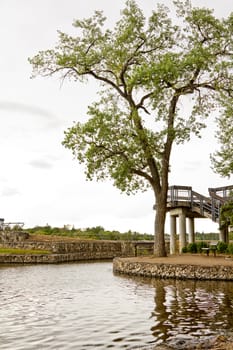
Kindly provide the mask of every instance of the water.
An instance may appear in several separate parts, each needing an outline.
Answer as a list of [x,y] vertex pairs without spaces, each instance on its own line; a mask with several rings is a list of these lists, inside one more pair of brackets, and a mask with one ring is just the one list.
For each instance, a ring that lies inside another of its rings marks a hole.
[[97,262],[93,263],[80,263],[56,265],[0,266],[0,350],[33,350],[50,349],[79,350],[98,349],[102,350],[111,349],[140,349],[172,340],[181,336],[185,338],[196,339],[209,337],[233,329],[233,282],[209,282],[161,280],[155,280],[125,277],[112,274],[112,262]]

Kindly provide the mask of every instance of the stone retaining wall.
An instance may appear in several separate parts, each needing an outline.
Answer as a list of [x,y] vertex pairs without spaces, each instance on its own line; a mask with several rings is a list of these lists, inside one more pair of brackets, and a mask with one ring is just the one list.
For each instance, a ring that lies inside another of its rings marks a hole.
[[[138,246],[139,242],[127,241],[90,241],[92,240],[62,241],[57,242],[47,241],[40,242],[27,239],[23,241],[6,241],[0,243],[0,247],[36,250],[43,250],[50,251],[51,254],[20,255],[4,254],[0,255],[0,263],[56,263],[72,261],[89,260],[112,259],[116,257],[130,257],[135,256],[135,245]],[[153,247],[153,242],[150,243]]]
[[28,239],[6,240],[4,241],[0,239],[0,247],[12,248],[27,249],[48,250],[54,253],[64,254],[65,253],[73,253],[90,251],[96,253],[100,252],[109,254],[113,257],[118,256],[135,256],[135,247],[145,250],[147,250],[151,253],[153,250],[153,241],[147,241],[144,245],[144,241],[124,241],[90,240],[75,240],[53,241],[52,240],[46,241],[35,241]]
[[[0,255],[0,264],[51,264],[55,264],[69,262],[81,261],[88,260],[98,260],[96,259],[102,260],[103,258],[94,257],[89,255],[83,256],[83,254],[74,253],[70,253],[68,254],[42,254],[28,255],[18,255],[8,254]],[[105,257],[105,259],[109,259],[111,258]]]
[[119,258],[115,258],[113,261],[113,271],[116,273],[120,273],[130,275],[134,275],[146,277],[168,278],[179,279],[186,279],[209,280],[226,280],[233,281],[233,271],[232,267],[228,266],[215,265],[215,266],[184,265],[166,264],[159,263],[137,262]]
[[27,249],[44,250],[50,251],[55,254],[59,254],[76,253],[83,254],[84,256],[89,255],[98,256],[98,257],[102,255],[107,257],[124,256],[134,256],[134,246],[133,242],[115,241],[97,241],[91,240],[63,241],[41,241],[25,240],[23,241],[16,241],[0,243],[0,247],[11,248]]
[[0,263],[54,263],[84,260],[89,260],[112,259],[116,257],[132,257],[136,255],[147,254],[153,252],[153,241],[121,241],[95,240],[63,239],[58,239],[50,237],[46,238],[46,236],[40,241],[34,240],[33,235],[30,236],[27,232],[21,231],[0,231],[0,248],[16,248],[26,250],[41,250],[50,252],[50,254],[38,254],[26,255],[0,254]]

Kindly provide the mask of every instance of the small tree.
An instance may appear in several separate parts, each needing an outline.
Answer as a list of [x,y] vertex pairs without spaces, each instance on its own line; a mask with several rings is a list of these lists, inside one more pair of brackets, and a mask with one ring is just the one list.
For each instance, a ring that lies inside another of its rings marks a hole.
[[[233,14],[226,19],[220,20],[214,17],[213,10],[192,8],[190,1],[174,1],[179,19],[183,21],[179,26],[172,22],[167,8],[160,4],[147,20],[140,9],[133,0],[129,0],[113,30],[105,29],[105,16],[100,12],[95,12],[94,16],[88,19],[75,21],[74,26],[77,30],[77,36],[70,36],[59,31],[59,42],[55,49],[40,52],[33,58],[29,60],[33,67],[33,75],[50,76],[59,72],[62,79],[73,79],[81,82],[92,78],[100,82],[100,99],[87,108],[89,120],[85,123],[77,122],[65,132],[63,145],[72,151],[75,158],[81,163],[85,164],[87,178],[101,180],[111,177],[115,186],[128,194],[146,190],[150,187],[153,191],[156,203],[155,222],[155,255],[166,256],[164,233],[171,151],[174,143],[183,143],[189,140],[192,133],[198,136],[205,125],[204,120],[214,109],[222,105],[222,101],[228,99],[233,86],[232,72],[233,24]],[[181,107],[189,102],[188,111],[184,112]]]
[[[220,145],[220,149],[214,153],[211,157],[213,166],[215,172],[225,177],[230,177],[233,173],[233,92],[229,90],[229,98],[224,102],[223,100],[223,104],[225,107],[224,112],[217,118],[218,128],[216,133],[216,137]],[[233,56],[233,51],[232,54]]]
[[220,225],[224,227],[227,226],[228,228],[229,224],[231,227],[233,224],[233,202],[232,200],[228,200],[224,205],[222,205],[220,212]]
[[[217,118],[218,128],[216,133],[216,137],[220,145],[220,149],[214,153],[211,157],[212,162],[214,171],[224,177],[230,177],[233,173],[233,107],[232,103],[233,99],[233,95],[232,91],[229,91],[229,98],[222,102],[225,107],[224,112]],[[225,242],[229,242],[229,226],[233,226],[233,193],[231,192],[227,201],[227,202],[222,205],[220,213],[219,227],[220,231],[221,239]]]

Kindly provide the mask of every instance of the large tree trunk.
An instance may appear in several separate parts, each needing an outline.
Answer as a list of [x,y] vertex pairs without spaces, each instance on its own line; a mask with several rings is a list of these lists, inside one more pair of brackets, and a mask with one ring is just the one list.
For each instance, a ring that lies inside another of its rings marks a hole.
[[155,209],[155,220],[154,231],[155,229],[154,236],[154,254],[157,256],[162,257],[166,257],[167,255],[165,243],[165,231],[164,233],[166,214],[166,208],[167,202],[163,195],[163,198],[157,198]]

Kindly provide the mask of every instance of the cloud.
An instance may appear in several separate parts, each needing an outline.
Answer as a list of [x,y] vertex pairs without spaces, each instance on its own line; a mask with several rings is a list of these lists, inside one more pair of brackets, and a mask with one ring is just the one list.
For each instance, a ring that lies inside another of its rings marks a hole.
[[204,162],[202,161],[186,161],[186,162],[182,164],[181,162],[180,167],[180,168],[186,171],[195,171],[201,168],[204,164]]
[[53,166],[52,162],[47,160],[41,159],[34,159],[27,163],[31,166],[35,168],[44,170],[53,168]]
[[20,193],[18,189],[13,187],[6,187],[1,191],[1,195],[7,197],[16,196],[14,195],[19,195]]
[[49,126],[58,126],[62,123],[61,122],[54,114],[42,108],[35,105],[32,105],[19,102],[4,101],[0,101],[0,110],[12,112],[19,112],[24,113],[29,115],[33,115],[44,118],[49,124]]
[[46,154],[41,154],[37,156],[39,157],[34,158],[26,163],[32,167],[42,169],[50,169],[54,167],[55,163],[59,162],[59,161],[63,158],[58,155],[49,154],[45,153]]
[[1,101],[0,104],[0,109],[14,111],[21,111],[32,114],[35,114],[46,117],[47,118],[54,118],[54,116],[49,112],[39,107],[31,105],[29,105],[19,102]]

